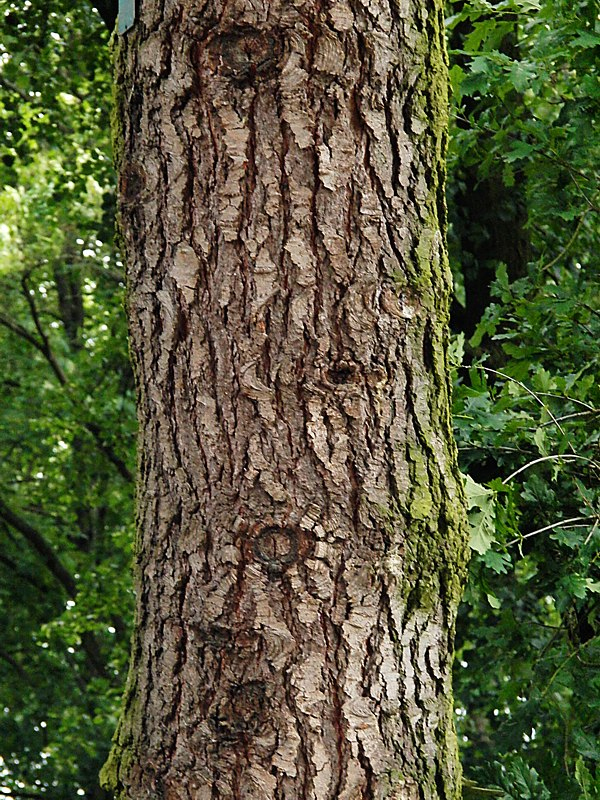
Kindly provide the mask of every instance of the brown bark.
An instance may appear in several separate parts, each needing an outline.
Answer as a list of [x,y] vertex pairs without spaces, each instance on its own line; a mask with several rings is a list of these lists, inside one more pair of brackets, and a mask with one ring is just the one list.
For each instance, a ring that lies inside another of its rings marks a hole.
[[124,712],[103,777],[120,798],[326,800],[455,798],[460,795],[449,677],[453,629],[466,558],[460,485],[449,423],[445,353],[449,280],[443,238],[443,163],[446,117],[446,85],[441,2],[280,1],[143,1],[137,24],[117,46],[116,66],[121,225],[128,265],[131,344],[138,384],[140,435],[137,629]]

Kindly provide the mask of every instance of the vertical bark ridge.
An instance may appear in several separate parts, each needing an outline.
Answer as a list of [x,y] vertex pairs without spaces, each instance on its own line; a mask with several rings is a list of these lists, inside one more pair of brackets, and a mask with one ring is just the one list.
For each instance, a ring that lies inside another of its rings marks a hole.
[[450,433],[445,352],[449,280],[442,231],[446,96],[441,6],[438,0],[254,0],[208,0],[200,10],[189,0],[144,0],[136,27],[118,44],[116,57],[121,226],[128,264],[130,335],[139,391],[140,447],[137,567],[139,591],[138,620],[125,708],[104,778],[120,797],[195,800],[451,800],[459,796],[450,684],[452,634],[466,558],[460,485]]

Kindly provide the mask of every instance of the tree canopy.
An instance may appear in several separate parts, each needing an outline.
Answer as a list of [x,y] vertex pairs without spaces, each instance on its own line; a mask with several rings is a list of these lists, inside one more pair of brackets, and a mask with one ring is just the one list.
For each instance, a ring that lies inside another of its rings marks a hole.
[[[462,740],[466,798],[488,788],[506,799],[589,800],[600,797],[600,552],[598,452],[600,300],[598,260],[599,77],[594,73],[600,45],[596,4],[589,0],[456,0],[447,5],[453,108],[448,170],[449,241],[455,281],[453,357],[455,428],[470,508],[472,558],[470,582],[459,617],[455,684],[457,726]],[[108,752],[126,669],[133,600],[130,581],[136,429],[133,384],[126,339],[123,267],[114,233],[115,178],[111,161],[110,129],[111,89],[109,34],[110,9],[50,0],[42,5],[26,1],[0,3],[0,356],[1,360],[0,457],[0,790],[6,797],[101,798],[97,774]]]

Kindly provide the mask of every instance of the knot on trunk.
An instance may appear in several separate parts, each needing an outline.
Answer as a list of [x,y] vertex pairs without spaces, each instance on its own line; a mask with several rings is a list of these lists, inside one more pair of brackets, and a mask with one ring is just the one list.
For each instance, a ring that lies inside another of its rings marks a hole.
[[265,721],[266,701],[266,686],[264,681],[256,680],[244,684],[232,685],[226,695],[219,703],[213,719],[216,733],[221,743],[236,742],[257,734]]
[[254,541],[253,550],[256,559],[264,564],[270,577],[276,577],[298,560],[299,548],[298,534],[293,528],[271,525],[262,529]]
[[208,45],[208,61],[212,70],[238,84],[249,84],[272,77],[276,74],[278,65],[283,53],[283,39],[278,31],[256,31],[255,29],[242,27],[216,36]]
[[329,382],[338,385],[358,382],[360,375],[355,365],[345,361],[341,361],[336,363],[328,370],[327,375]]
[[119,177],[119,197],[122,204],[127,206],[132,205],[141,201],[147,186],[147,176],[145,170],[140,164],[134,163],[129,163],[124,166]]

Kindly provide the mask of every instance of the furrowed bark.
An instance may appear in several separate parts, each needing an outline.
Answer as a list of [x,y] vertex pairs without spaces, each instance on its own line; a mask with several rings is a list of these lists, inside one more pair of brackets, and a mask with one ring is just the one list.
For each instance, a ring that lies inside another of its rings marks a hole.
[[453,625],[466,563],[462,492],[450,430],[446,346],[449,281],[444,242],[443,162],[446,132],[446,73],[441,2],[296,1],[290,2],[144,0],[136,26],[116,45],[117,159],[120,172],[120,222],[127,255],[131,346],[137,376],[140,435],[137,562],[138,612],[125,709],[103,777],[119,798],[324,800],[457,798],[460,793],[450,682]]

